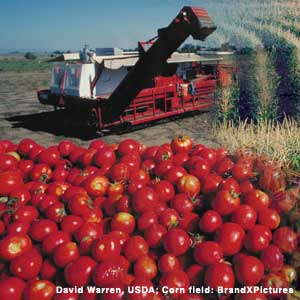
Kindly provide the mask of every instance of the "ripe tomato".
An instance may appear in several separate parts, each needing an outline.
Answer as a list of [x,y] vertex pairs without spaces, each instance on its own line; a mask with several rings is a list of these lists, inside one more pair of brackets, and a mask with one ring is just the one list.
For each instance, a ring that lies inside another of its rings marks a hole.
[[248,286],[253,286],[258,284],[261,280],[264,274],[264,266],[262,262],[257,258],[253,256],[243,256],[239,261],[234,267],[236,278],[241,284]]
[[212,208],[222,216],[228,215],[232,213],[237,209],[240,204],[240,198],[235,194],[234,193],[227,190],[220,190],[216,195],[212,203]]
[[185,270],[185,271],[189,278],[191,285],[197,286],[201,286],[199,285],[203,284],[204,272],[204,267],[197,264],[192,264],[186,269]]
[[138,189],[134,195],[133,198],[133,207],[136,212],[141,213],[152,210],[154,210],[159,200],[159,196],[155,190],[149,187],[143,187],[139,189]]
[[218,161],[214,167],[215,172],[219,175],[224,175],[230,172],[232,169],[234,165],[233,161],[230,158],[226,157],[219,161]]
[[271,208],[275,209],[278,213],[288,214],[294,208],[298,198],[299,191],[296,187],[296,189],[290,189],[286,191],[282,191],[275,193],[272,195]]
[[106,261],[99,264],[94,268],[93,273],[93,282],[98,286],[104,287],[119,283],[119,282],[123,280],[128,271],[129,265],[128,261],[124,258],[124,257],[120,256],[119,257],[112,260]]
[[152,211],[147,211],[140,216],[138,220],[138,229],[141,231],[143,231],[151,226],[151,225],[156,224],[157,224],[158,218],[156,213]]
[[135,261],[134,266],[134,275],[138,278],[145,278],[151,280],[155,278],[157,274],[157,266],[154,260],[147,255],[145,255],[140,257]]
[[181,267],[180,261],[178,259],[175,255],[168,253],[165,254],[159,257],[158,264],[158,268],[161,273],[167,273],[176,270],[180,269]]
[[158,196],[160,201],[168,202],[169,201],[175,196],[175,190],[172,184],[169,182],[165,180],[158,180],[160,181],[155,181],[153,185],[152,186],[156,192]]
[[198,224],[200,219],[198,214],[196,213],[191,212],[187,212],[183,214],[182,214],[179,220],[179,228],[185,230],[186,232],[190,232],[192,233],[197,232],[198,228]]
[[125,243],[123,248],[125,257],[130,261],[135,261],[140,257],[144,255],[148,254],[149,248],[149,247],[146,241],[142,236],[137,235],[129,238]]
[[124,232],[130,234],[134,231],[135,225],[136,222],[134,216],[130,214],[125,212],[120,212],[115,215],[114,216],[111,222],[111,229],[114,230],[119,230]]
[[61,244],[60,244],[54,249],[53,256],[53,260],[55,264],[59,267],[63,267],[67,265],[69,263],[79,258],[79,250],[75,242],[65,242]]
[[260,211],[258,217],[258,219],[259,223],[268,227],[272,230],[276,229],[279,225],[280,223],[280,215],[276,212],[278,211],[268,208],[265,209]]
[[10,170],[8,171],[0,172],[0,196],[8,196],[10,193],[19,188],[23,185],[23,179],[20,171],[14,170]]
[[17,168],[18,164],[18,160],[13,156],[8,154],[0,154],[0,170],[3,171],[12,170],[16,168]]
[[95,197],[103,196],[107,192],[109,185],[109,181],[106,176],[96,175],[96,174],[90,176],[82,182],[82,186],[84,187],[90,196]]
[[120,159],[120,163],[125,163],[129,168],[130,174],[132,174],[136,172],[140,169],[141,159],[139,155],[133,153],[131,154],[127,154],[121,157]]
[[214,149],[204,148],[201,151],[200,149],[199,155],[207,161],[212,168],[215,164],[217,159],[216,151]]
[[216,242],[212,241],[205,241],[201,243],[198,243],[195,245],[193,254],[196,262],[201,265],[209,265],[220,262],[223,257],[223,250],[221,246]]
[[190,285],[190,282],[188,277],[186,273],[180,270],[175,270],[170,272],[163,274],[161,278],[159,283],[160,287],[167,286],[170,290],[170,295],[172,295],[172,297],[176,297],[184,293],[180,293],[178,292],[178,288],[183,289],[186,294]]
[[92,149],[91,148],[99,150],[105,147],[106,145],[104,141],[100,139],[96,139],[98,140],[94,140],[91,142],[90,143],[88,147],[88,149]]
[[259,212],[264,209],[269,207],[270,201],[270,199],[268,195],[262,191],[257,189],[252,191],[251,191],[245,195],[245,204],[247,204],[251,206],[258,212]]
[[23,156],[28,156],[30,150],[36,146],[36,142],[33,139],[29,138],[25,138],[21,140],[18,145],[17,152],[21,154]]
[[33,248],[19,256],[13,259],[10,264],[10,272],[14,275],[22,279],[27,280],[31,279],[37,276],[39,273],[41,269],[42,265],[42,257],[36,248]]
[[199,229],[206,233],[212,233],[214,232],[221,227],[222,223],[222,219],[221,217],[216,211],[212,210],[209,210],[204,213],[199,222]]
[[61,156],[66,157],[68,157],[75,148],[76,147],[74,143],[72,141],[66,140],[61,141],[58,145],[58,151],[60,152]]
[[90,148],[83,152],[79,158],[79,164],[80,162],[81,166],[86,167],[91,166],[93,162],[95,154],[97,153],[97,149]]
[[52,300],[55,294],[56,289],[55,285],[51,282],[47,280],[35,280],[27,282],[27,283],[24,290],[24,300]]
[[108,235],[104,235],[94,242],[92,246],[92,255],[95,260],[99,262],[108,260],[113,259],[117,257],[121,254],[121,246],[120,242],[117,237],[113,235],[107,234]]
[[99,150],[98,150],[94,156],[94,162],[96,165],[97,166],[101,167],[104,165],[110,165],[110,166],[114,164],[116,160],[116,156],[114,152],[110,147],[106,146]]
[[173,161],[174,165],[178,166],[182,166],[189,161],[190,157],[188,154],[188,153],[183,152],[181,153],[177,153],[177,154],[173,156]]
[[262,251],[260,259],[264,265],[266,271],[273,272],[275,272],[281,270],[284,261],[284,257],[280,248],[275,245],[271,245]]
[[18,207],[13,216],[13,220],[16,221],[32,223],[37,218],[39,214],[38,210],[34,207],[29,205],[25,205],[20,207]]
[[[211,168],[208,162],[200,157],[196,156],[193,156],[188,163],[188,168],[191,174],[195,176],[200,179],[202,179],[204,178],[210,173],[211,169]],[[192,162],[192,161],[194,157],[195,163]]]
[[[238,194],[240,193],[240,188],[239,184],[234,178],[230,177],[224,179],[221,184],[220,186],[220,190],[227,190],[231,192],[231,193]],[[238,196],[237,194],[236,196]]]
[[167,228],[172,228],[177,226],[179,222],[179,215],[176,210],[175,210],[171,208],[168,208],[161,212],[158,217],[159,223]]
[[64,270],[64,278],[68,284],[68,285],[73,286],[77,285],[78,286],[83,286],[87,285],[90,281],[92,273],[92,272],[95,268],[97,264],[93,259],[88,256],[82,256],[75,260],[73,261],[68,264]]
[[172,169],[174,167],[174,163],[173,162],[169,160],[164,160],[166,161],[159,162],[155,165],[154,172],[155,175],[159,177],[162,177],[166,175],[168,171]]
[[206,177],[203,178],[202,183],[202,190],[204,194],[208,194],[216,192],[219,186],[222,182],[222,177],[213,173],[209,173]]
[[290,254],[296,249],[297,245],[297,234],[289,227],[285,226],[279,228],[274,232],[273,237],[273,243],[280,248],[282,252]]
[[52,174],[52,170],[49,165],[48,165],[44,163],[40,163],[35,165],[34,166],[30,172],[30,176],[31,180],[35,181],[48,182],[51,178]]
[[188,196],[187,194],[183,193],[178,193],[180,194],[176,194],[175,197],[172,198],[170,203],[171,207],[177,211],[179,213],[185,213],[192,212],[194,209],[194,205],[192,201]]
[[163,226],[159,224],[153,224],[145,230],[144,235],[146,241],[150,248],[156,248],[160,246],[162,242],[162,240],[164,236],[167,232],[167,229]]
[[269,228],[263,225],[255,225],[253,228],[248,231],[244,242],[246,249],[251,252],[255,253],[260,252],[268,247],[272,239],[272,234]]
[[16,277],[8,277],[3,280],[0,281],[0,299],[7,300],[21,300],[22,298],[25,285],[24,281]]
[[254,185],[250,182],[252,181],[246,180],[244,182],[243,180],[240,184],[240,190],[241,194],[245,195],[253,190],[254,190]]
[[4,260],[11,260],[21,255],[30,249],[31,249],[32,245],[31,239],[30,239],[28,235],[22,234],[11,234],[13,235],[8,235],[3,238],[0,242],[0,258]]
[[178,180],[185,175],[187,175],[187,174],[186,170],[182,167],[178,166],[173,166],[171,169],[164,174],[163,178],[168,181],[172,184],[174,185],[177,184]]
[[232,269],[230,265],[224,262],[219,262],[208,266],[207,270],[205,272],[205,277],[204,281],[206,285],[215,290],[217,290],[219,286],[220,287],[227,288],[233,288],[234,286],[235,281],[235,277]]
[[176,153],[188,153],[191,151],[192,147],[192,141],[190,137],[186,136],[183,136],[175,138],[171,141],[171,147],[173,152]]
[[53,221],[57,223],[59,223],[61,222],[63,218],[66,214],[65,208],[63,203],[59,202],[54,204],[53,204],[47,208],[45,212],[46,216],[48,219]]
[[81,227],[84,221],[83,220],[80,216],[72,215],[66,215],[62,220],[61,225],[61,229],[66,232],[71,233],[75,232],[75,231]]
[[249,179],[253,177],[252,166],[241,161],[239,161],[233,166],[232,170],[232,174],[235,179],[239,181],[244,181]]
[[42,246],[44,253],[48,254],[52,254],[55,248],[59,245],[70,241],[70,235],[67,233],[63,231],[57,231],[53,233],[48,235],[43,240]]
[[193,198],[197,196],[200,192],[200,182],[198,178],[192,175],[186,174],[188,175],[184,175],[178,180],[177,185],[179,192],[185,193],[190,196],[189,197]]
[[80,228],[75,231],[73,235],[78,243],[79,242],[80,242],[88,237],[97,238],[103,234],[103,228],[100,224],[91,222],[84,222],[80,227]]
[[145,150],[142,155],[143,160],[152,159],[154,158],[159,147],[160,146],[148,146]]
[[18,167],[19,169],[24,175],[27,178],[28,175],[32,169],[34,165],[34,162],[31,160],[26,160],[22,159],[19,163]]
[[288,282],[279,274],[270,273],[266,275],[265,275],[262,280],[261,283],[262,287],[265,288],[270,289],[271,287],[271,292],[267,293],[267,298],[270,299],[279,299],[283,297],[284,297],[283,291],[281,291],[285,288],[288,288],[289,286]]
[[38,157],[39,162],[42,163],[46,164],[52,167],[53,166],[55,166],[58,162],[60,158],[60,154],[57,148],[55,147],[49,147],[41,152]]
[[256,223],[257,215],[256,211],[249,205],[241,205],[233,212],[231,221],[238,224],[245,230],[248,230],[254,227],[255,223]]
[[44,238],[50,234],[51,234],[57,231],[59,229],[58,228],[55,222],[52,221],[47,219],[38,219],[40,220],[36,220],[31,224],[30,228],[29,233],[32,239],[36,241],[43,241]]
[[243,241],[245,236],[245,232],[241,226],[235,223],[225,223],[218,229],[217,233],[216,240],[220,245],[223,249],[224,256],[231,256],[239,252],[241,249],[243,245]]
[[118,164],[113,165],[111,169],[110,170],[110,177],[112,181],[123,182],[125,182],[129,179],[130,175],[130,171],[128,165],[124,163],[116,163]]
[[170,160],[170,162],[173,158],[173,152],[170,146],[171,145],[162,145],[157,149],[155,157],[155,161],[158,163],[164,161]]
[[13,191],[9,194],[9,198],[7,204],[8,205],[15,209],[21,206],[25,205],[30,201],[31,197],[30,193],[24,188],[20,188]]
[[176,255],[174,256],[179,256],[185,254],[191,245],[191,240],[187,233],[183,230],[181,229],[173,228],[164,235],[163,242],[164,249],[169,253]]

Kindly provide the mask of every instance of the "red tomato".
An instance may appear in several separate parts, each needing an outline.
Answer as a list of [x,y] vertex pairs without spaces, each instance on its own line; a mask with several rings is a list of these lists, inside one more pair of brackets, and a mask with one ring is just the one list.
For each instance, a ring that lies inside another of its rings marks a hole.
[[68,207],[71,213],[75,215],[81,216],[89,212],[89,211],[93,206],[93,202],[87,194],[83,193],[76,193],[68,202]]
[[160,280],[159,284],[161,288],[165,286],[166,288],[167,286],[170,291],[170,295],[175,296],[175,297],[180,295],[184,293],[180,293],[178,292],[179,288],[184,290],[186,294],[190,285],[190,282],[188,277],[186,273],[180,270],[175,270],[170,272],[163,274]]
[[182,166],[189,161],[190,157],[188,154],[188,153],[183,152],[181,153],[176,153],[178,154],[174,155],[173,160],[174,165],[178,166]]
[[209,164],[206,160],[196,156],[197,160],[195,163],[192,163],[193,156],[188,163],[188,168],[191,174],[195,176],[200,179],[202,179],[204,178],[210,173],[211,169],[210,165]]
[[261,256],[260,258],[264,265],[266,271],[273,272],[275,272],[281,270],[284,261],[284,257],[280,248],[274,245],[271,245],[262,251]]
[[178,166],[173,166],[169,171],[164,174],[163,178],[168,181],[172,184],[175,185],[182,176],[187,175],[187,174],[186,170],[182,167]]
[[21,172],[27,177],[27,176],[30,172],[34,166],[34,164],[32,160],[24,160],[22,159],[19,163],[18,167]]
[[124,257],[120,256],[118,258],[108,261],[103,262],[97,265],[93,271],[93,282],[98,286],[106,287],[112,285],[112,284],[116,284],[123,280],[128,270],[129,266],[129,264]]
[[92,165],[92,163],[94,159],[95,154],[97,153],[97,149],[90,148],[92,149],[88,149],[84,152],[83,152],[79,158],[79,160],[80,164],[84,167],[88,167],[88,166]]
[[235,281],[235,277],[232,269],[230,265],[224,262],[219,262],[208,266],[207,270],[205,272],[205,277],[204,281],[206,285],[215,290],[217,290],[219,286],[220,287],[227,288],[233,288],[234,286]]
[[13,259],[10,264],[10,272],[14,275],[22,279],[27,280],[31,279],[37,276],[39,273],[41,269],[42,265],[42,257],[38,251],[34,247],[26,252],[19,256]]
[[174,167],[174,163],[172,161],[168,160],[160,162],[159,162],[155,165],[154,172],[156,176],[161,177],[166,175],[168,171],[172,169]]
[[128,165],[124,163],[118,163],[114,165],[113,165],[111,169],[110,170],[110,176],[111,180],[121,182],[125,182],[129,179],[130,175],[130,171]]
[[170,203],[171,207],[177,211],[179,213],[185,213],[192,212],[194,209],[194,204],[193,202],[188,195],[184,193],[179,193],[181,194],[176,194],[175,197],[172,198]]
[[90,148],[99,150],[105,147],[106,145],[104,141],[100,139],[96,140],[94,140],[90,143],[88,148],[90,149],[92,149]]
[[31,224],[30,228],[29,233],[32,239],[36,241],[43,241],[44,238],[50,234],[51,234],[57,231],[58,229],[56,223],[50,220],[44,219],[39,219],[41,220],[36,220]]
[[141,213],[152,210],[154,210],[159,200],[159,196],[155,190],[149,187],[143,187],[139,189],[138,189],[134,195],[133,200],[133,207],[136,212]]
[[216,195],[216,196],[212,202],[212,208],[222,216],[229,215],[235,211],[239,206],[240,204],[240,200],[238,196],[232,192],[231,192],[227,190],[220,190]]
[[23,156],[28,156],[29,152],[37,145],[35,141],[34,140],[29,138],[25,138],[20,141],[18,145],[17,152],[21,154]]
[[147,255],[145,255],[140,257],[135,261],[134,266],[134,273],[137,278],[145,278],[151,280],[155,278],[157,274],[157,266],[154,260]]
[[135,261],[140,257],[147,254],[149,250],[149,247],[145,239],[142,237],[138,235],[137,236],[133,236],[131,237],[125,242],[124,247],[124,254],[127,259],[132,262],[133,261]]
[[171,208],[168,208],[163,211],[163,212],[159,214],[159,223],[164,226],[168,228],[172,228],[177,226],[179,222],[180,217],[176,210],[175,210]]
[[244,195],[245,195],[253,190],[254,190],[254,185],[250,182],[252,181],[246,180],[240,183],[240,192]]
[[234,164],[232,160],[230,158],[226,157],[219,161],[218,161],[214,167],[215,172],[219,175],[224,175],[230,172],[234,166]]
[[63,231],[57,231],[47,236],[43,239],[42,247],[44,252],[47,254],[52,254],[55,248],[59,245],[70,241],[70,235],[67,233]]
[[200,192],[200,182],[198,178],[192,175],[186,174],[188,175],[184,175],[178,180],[177,185],[179,192],[185,193],[190,196],[189,197],[193,198],[197,196]]
[[44,260],[40,271],[40,275],[42,279],[46,279],[52,281],[56,276],[58,270],[57,269],[57,268],[52,261],[48,258]]
[[245,204],[247,204],[251,206],[258,212],[267,208],[269,208],[268,207],[270,203],[270,199],[268,195],[262,191],[260,190],[254,190],[246,194],[245,199]]
[[69,286],[85,286],[89,283],[91,279],[92,273],[97,265],[97,264],[93,259],[88,256],[81,256],[76,260],[71,262],[65,267],[64,272],[64,278]]
[[61,224],[61,229],[66,232],[71,233],[75,232],[76,230],[80,228],[84,221],[83,220],[80,216],[70,215],[68,215],[64,217]]
[[221,217],[216,211],[212,210],[207,210],[203,215],[199,223],[199,229],[206,233],[212,233],[214,232],[221,227],[222,223],[222,219]]
[[171,142],[171,147],[174,153],[188,153],[191,151],[192,147],[192,141],[190,137],[186,136],[182,136],[180,137],[174,138]]
[[136,222],[134,216],[130,214],[125,212],[120,212],[115,215],[114,216],[111,223],[111,229],[114,230],[119,230],[124,232],[130,234],[134,231],[135,225]]
[[181,269],[181,265],[180,262],[176,256],[172,254],[168,253],[165,254],[159,257],[158,264],[158,268],[161,273],[167,273],[176,270]]
[[170,160],[170,162],[173,158],[173,153],[170,146],[162,145],[157,150],[155,157],[155,161],[158,163],[164,161]]
[[158,195],[160,201],[168,202],[169,201],[175,196],[175,190],[172,184],[169,182],[165,180],[160,180],[158,181],[157,181],[152,185],[154,189]]
[[134,154],[140,153],[139,152],[139,148],[140,146],[138,142],[132,139],[125,139],[119,143],[118,150],[118,154],[122,156],[129,154],[135,153]]
[[289,286],[288,282],[279,274],[269,273],[263,277],[261,284],[263,288],[271,289],[271,291],[278,291],[276,292],[271,292],[267,293],[267,299],[279,299],[285,297],[285,295],[283,293],[283,289],[287,289]]
[[239,224],[244,230],[248,230],[254,227],[255,223],[256,223],[257,215],[256,211],[249,205],[240,205],[233,213],[231,218],[232,222]]
[[53,259],[55,263],[58,267],[63,267],[67,265],[69,263],[79,258],[79,250],[75,242],[65,242],[65,243],[59,244],[54,250],[53,255]]
[[99,262],[108,260],[113,259],[117,257],[121,254],[121,245],[119,241],[115,236],[108,234],[104,235],[94,242],[92,246],[92,255],[95,260]]
[[32,245],[31,239],[30,239],[28,235],[20,234],[14,234],[12,235],[8,235],[3,238],[0,242],[0,258],[6,260],[11,260],[21,255],[30,249],[31,249]]
[[241,249],[243,245],[243,241],[245,236],[245,232],[241,226],[235,223],[224,223],[218,230],[217,232],[216,241],[220,244],[223,249],[224,256],[231,256],[239,252]]
[[60,142],[58,146],[58,151],[60,152],[61,156],[66,157],[68,157],[75,148],[76,147],[74,143],[72,141],[66,140],[64,140]]
[[142,155],[143,159],[143,160],[152,159],[155,157],[156,153],[159,148],[159,146],[150,146],[146,148]]
[[143,231],[151,226],[151,225],[156,224],[157,224],[158,218],[156,213],[152,211],[147,211],[140,216],[138,220],[138,229],[141,231]]
[[216,151],[214,149],[204,148],[199,152],[199,153],[201,157],[205,159],[209,164],[212,168],[214,166],[217,160],[217,158]]
[[286,226],[279,228],[274,232],[273,237],[273,243],[280,248],[282,252],[290,254],[296,249],[297,245],[297,234],[289,227]]
[[30,176],[31,180],[35,181],[39,181],[46,182],[50,180],[52,175],[52,170],[49,165],[48,165],[44,163],[40,163],[35,165],[34,166],[30,172]]
[[87,178],[87,180],[86,178],[82,184],[90,196],[95,197],[103,196],[106,193],[109,186],[109,181],[107,178],[107,177],[99,175],[92,175]]
[[163,242],[164,249],[169,253],[176,255],[174,256],[179,256],[184,254],[187,252],[191,245],[191,241],[189,236],[188,235],[185,231],[181,229],[173,228],[164,235]]
[[32,223],[37,218],[39,214],[38,210],[34,207],[29,205],[25,205],[20,207],[18,207],[13,216],[13,220],[16,221]]
[[185,271],[189,278],[191,285],[197,286],[201,286],[199,285],[203,284],[204,272],[204,267],[197,264],[192,264],[186,269],[185,270]]
[[159,224],[153,224],[145,230],[144,235],[148,245],[152,248],[156,248],[160,246],[162,242],[162,240],[164,236],[167,232],[167,229],[163,226]]
[[58,202],[58,203],[53,204],[47,208],[45,212],[46,216],[48,219],[53,221],[57,223],[59,223],[61,222],[63,218],[66,214],[65,208],[63,203]]
[[276,212],[278,211],[268,208],[265,209],[260,211],[258,217],[258,219],[259,223],[268,227],[272,230],[276,229],[279,225],[280,223],[280,215]]
[[7,203],[7,205],[8,205],[15,209],[21,206],[25,205],[30,201],[31,197],[30,193],[24,188],[20,188],[13,191],[9,194],[9,199]]
[[17,168],[19,162],[18,161],[14,156],[7,154],[0,154],[0,170],[3,171],[12,170],[16,168]]
[[222,177],[217,175],[213,173],[209,173],[206,177],[203,178],[202,185],[202,190],[204,194],[208,194],[216,192],[219,186],[222,182],[223,181]]
[[97,238],[103,234],[103,229],[101,225],[97,223],[90,222],[86,222],[82,224],[79,229],[76,230],[73,235],[78,243],[79,242],[80,242],[88,237],[95,238]]
[[264,274],[264,266],[262,262],[257,258],[253,256],[244,256],[239,260],[238,264],[235,264],[234,268],[237,281],[238,281],[242,284],[248,286],[253,286],[258,284],[261,280]]
[[216,242],[210,241],[205,241],[201,243],[198,243],[195,245],[193,254],[196,262],[201,265],[210,265],[215,263],[220,262],[223,257],[223,250],[221,246]]
[[255,225],[253,228],[248,231],[244,243],[247,250],[254,253],[260,252],[268,247],[272,239],[272,234],[269,228],[263,225]]
[[252,166],[249,165],[242,162],[238,162],[233,166],[232,170],[232,174],[235,179],[239,181],[244,181],[250,179],[252,176],[253,178]]
[[21,172],[16,170],[10,170],[8,171],[0,172],[0,196],[8,196],[10,193],[19,188],[23,185],[23,180],[21,174]]
[[35,280],[27,282],[26,286],[24,290],[24,300],[52,300],[55,294],[56,290],[56,289],[55,285],[51,282],[47,280]]
[[60,158],[60,154],[56,147],[50,147],[44,150],[39,154],[38,159],[40,163],[44,163],[50,166],[55,166],[58,162]]
[[24,281],[16,277],[8,277],[0,281],[0,299],[7,300],[21,300],[23,295],[23,292],[25,285]]

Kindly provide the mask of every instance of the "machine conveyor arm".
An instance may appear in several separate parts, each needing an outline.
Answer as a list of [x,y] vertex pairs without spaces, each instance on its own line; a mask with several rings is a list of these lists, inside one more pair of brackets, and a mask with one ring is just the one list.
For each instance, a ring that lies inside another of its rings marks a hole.
[[203,40],[212,33],[217,28],[205,10],[201,8],[185,6],[167,28],[158,29],[158,37],[154,44],[150,47],[148,51],[142,54],[136,64],[128,73],[113,92],[107,101],[101,102],[102,116],[104,123],[111,122],[119,118],[120,116],[142,89],[145,88],[148,82],[162,71],[168,59],[191,34],[194,39]]

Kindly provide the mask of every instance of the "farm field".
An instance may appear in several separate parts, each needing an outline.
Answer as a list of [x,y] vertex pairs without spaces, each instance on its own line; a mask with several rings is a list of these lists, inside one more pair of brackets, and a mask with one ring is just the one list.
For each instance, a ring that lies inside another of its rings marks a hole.
[[[97,136],[86,128],[81,128],[81,122],[76,117],[65,114],[64,111],[54,112],[52,107],[48,107],[39,103],[35,92],[39,89],[48,88],[50,83],[51,69],[49,64],[43,67],[34,64],[30,67],[29,65],[22,69],[22,61],[29,63],[20,56],[9,59],[9,63],[5,60],[6,56],[0,56],[0,69],[4,69],[0,72],[0,134],[3,139],[9,139],[15,142],[19,141],[24,137],[31,137],[41,144],[46,145],[57,143],[63,138],[68,138],[79,144],[86,145]],[[211,140],[207,138],[210,134],[211,127],[209,124],[211,121],[210,115],[206,113],[202,113],[191,117],[175,120],[171,122],[141,129],[130,133],[125,133],[121,135],[115,134],[108,135],[102,138],[109,143],[114,143],[127,137],[131,137],[143,141],[147,144],[155,143],[160,144],[164,143],[172,137],[179,134],[186,134],[198,141],[213,146],[218,145]]]

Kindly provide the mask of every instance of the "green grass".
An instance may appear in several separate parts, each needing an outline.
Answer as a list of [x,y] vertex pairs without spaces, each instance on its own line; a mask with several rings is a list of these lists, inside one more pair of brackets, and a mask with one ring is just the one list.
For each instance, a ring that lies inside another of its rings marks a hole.
[[26,59],[22,56],[18,56],[0,56],[0,72],[36,72],[47,71],[51,69],[51,63],[45,61],[50,58],[46,56],[38,56],[36,59],[32,60]]

